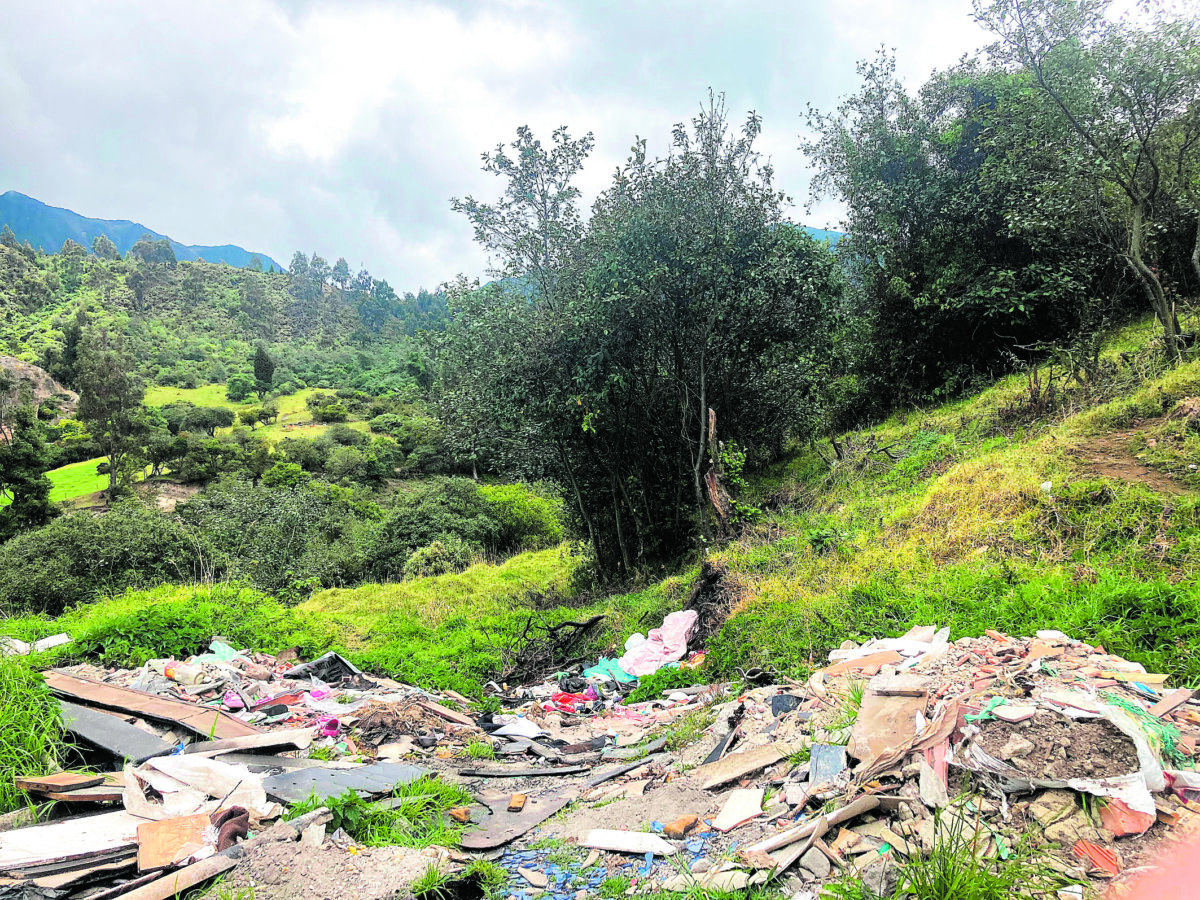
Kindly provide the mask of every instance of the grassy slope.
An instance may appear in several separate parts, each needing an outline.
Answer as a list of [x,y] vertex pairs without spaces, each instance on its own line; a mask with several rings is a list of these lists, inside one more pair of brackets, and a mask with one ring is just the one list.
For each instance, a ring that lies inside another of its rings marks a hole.
[[[1025,379],[1014,375],[976,396],[929,411],[896,415],[873,431],[879,445],[905,449],[907,456],[895,463],[876,453],[829,473],[817,457],[801,455],[763,481],[761,489],[778,497],[778,509],[718,555],[742,590],[741,605],[712,645],[713,663],[727,671],[756,662],[799,674],[844,638],[901,633],[912,624],[950,625],[954,638],[995,627],[1025,634],[1039,628],[1059,628],[1096,639],[1159,670],[1200,682],[1200,592],[1195,581],[1200,567],[1200,497],[1163,495],[1137,482],[1094,477],[1073,452],[1093,438],[1164,416],[1180,398],[1200,395],[1200,362],[1192,361],[1148,380],[1116,378],[1106,397],[1078,399],[1078,413],[1051,419],[1024,414]],[[1178,423],[1151,424],[1129,444],[1135,454],[1151,435],[1159,435],[1152,462],[1169,472],[1183,473],[1200,448],[1200,441]],[[1108,353],[1144,344],[1153,332],[1143,324],[1117,335]],[[1174,442],[1161,435],[1185,434]]]
[[[1040,628],[1061,628],[1191,682],[1200,683],[1200,494],[1162,495],[1139,483],[1090,477],[1072,449],[1148,418],[1130,446],[1148,461],[1190,480],[1190,460],[1200,461],[1200,438],[1161,417],[1182,397],[1200,396],[1200,360],[1166,372],[1118,372],[1099,395],[1076,398],[1078,413],[1041,419],[1022,406],[1023,377],[1006,378],[979,395],[926,411],[900,413],[873,431],[880,445],[894,444],[906,454],[897,462],[875,453],[830,471],[814,453],[804,451],[761,478],[756,488],[771,511],[711,559],[725,566],[741,597],[725,626],[710,642],[706,678],[760,663],[799,676],[846,637],[895,635],[915,624],[951,625],[954,638],[994,627],[1025,634]],[[11,620],[0,630],[28,638],[66,629],[78,639],[70,654],[139,663],[150,653],[183,652],[215,632],[272,650],[298,643],[310,653],[336,646],[371,669],[416,682],[473,693],[508,661],[508,652],[531,615],[550,623],[607,614],[591,650],[617,649],[630,632],[652,627],[685,600],[695,569],[636,592],[597,600],[570,596],[573,561],[563,547],[517,556],[500,565],[481,564],[459,575],[323,592],[292,610],[244,590],[233,605],[219,593],[229,588],[165,588],[97,604],[69,613],[61,621]],[[1108,353],[1142,347],[1153,331],[1142,325],[1118,334]],[[529,592],[562,592],[549,604]],[[195,618],[194,640],[178,637]],[[860,446],[866,433],[850,436]]]

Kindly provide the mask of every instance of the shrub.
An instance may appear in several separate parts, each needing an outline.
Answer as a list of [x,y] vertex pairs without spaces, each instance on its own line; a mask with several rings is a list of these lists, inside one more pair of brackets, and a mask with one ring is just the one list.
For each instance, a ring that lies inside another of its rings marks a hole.
[[463,571],[472,563],[473,549],[468,543],[453,535],[446,535],[414,551],[405,563],[403,571],[406,578],[434,576]]
[[332,423],[345,422],[349,416],[348,412],[344,405],[339,402],[328,404],[314,409],[312,414],[315,421],[322,423]]
[[28,612],[56,614],[77,603],[89,600],[101,593],[154,585],[170,581],[191,581],[223,573],[223,566],[205,539],[184,527],[178,520],[133,501],[116,505],[106,514],[72,513],[55,520],[41,529],[21,534],[0,547],[0,615]]
[[519,549],[539,549],[560,543],[565,536],[561,522],[562,500],[548,491],[543,493],[532,487],[520,484],[480,486],[478,491],[488,503],[490,513],[497,523],[492,539],[498,549],[509,552]]
[[54,770],[59,751],[61,731],[58,715],[58,705],[41,679],[22,659],[0,658],[0,814],[26,805],[29,796],[15,787],[15,777],[40,775]]

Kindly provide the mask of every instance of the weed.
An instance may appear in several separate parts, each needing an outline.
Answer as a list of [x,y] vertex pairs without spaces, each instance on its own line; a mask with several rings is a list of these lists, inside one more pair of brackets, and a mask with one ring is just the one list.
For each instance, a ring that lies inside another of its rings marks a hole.
[[665,730],[664,734],[667,740],[666,747],[670,752],[678,752],[700,739],[715,720],[716,712],[712,707],[708,706],[689,713],[675,722]]
[[14,780],[16,776],[39,775],[54,770],[62,753],[61,732],[57,704],[40,678],[24,660],[0,657],[0,812],[6,812],[26,805],[28,796],[15,788]]
[[449,900],[452,893],[449,886],[450,880],[449,876],[441,871],[434,865],[430,864],[421,876],[412,883],[409,889],[414,897],[420,900]]
[[616,876],[605,879],[600,885],[597,892],[603,900],[624,900],[624,897],[631,885],[631,881],[629,877],[623,876]]
[[397,787],[390,800],[377,803],[368,803],[351,791],[339,797],[321,801],[314,797],[291,808],[286,818],[290,819],[321,806],[327,806],[333,815],[331,831],[342,827],[351,838],[365,846],[391,845],[421,848],[434,844],[448,846],[457,840],[462,827],[445,823],[445,814],[450,808],[471,802],[471,796],[462,788],[431,778],[426,778],[411,784]]
[[470,758],[477,759],[495,759],[495,749],[492,744],[488,741],[477,740],[470,743],[466,748],[466,753]]
[[338,755],[335,748],[331,746],[317,746],[309,748],[309,758],[322,761],[332,761],[336,759]]
[[551,864],[561,867],[566,867],[578,864],[579,860],[578,854],[572,850],[566,847],[553,850],[547,854],[546,860]]
[[828,730],[834,732],[846,729],[852,728],[856,721],[864,699],[866,683],[862,680],[854,680],[850,682],[837,716],[828,726]]
[[628,702],[633,703],[641,702],[662,697],[665,692],[708,682],[702,666],[693,670],[680,667],[670,668],[665,667],[640,679],[637,687],[629,694]]
[[509,873],[502,867],[493,862],[486,860],[474,860],[466,869],[463,874],[465,878],[475,880],[483,890],[486,896],[492,898],[499,897],[509,881]]

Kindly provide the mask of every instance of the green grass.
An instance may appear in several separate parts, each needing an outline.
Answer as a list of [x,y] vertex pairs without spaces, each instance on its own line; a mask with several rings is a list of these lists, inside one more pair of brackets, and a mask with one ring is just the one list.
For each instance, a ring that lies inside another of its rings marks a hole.
[[14,786],[14,779],[19,776],[42,775],[55,770],[61,754],[61,731],[57,705],[39,676],[33,672],[28,662],[22,659],[0,658],[0,814],[27,805],[28,796]]
[[[102,457],[71,464],[46,472],[53,485],[49,497],[52,502],[60,502],[72,500],[106,489],[108,485],[108,476],[96,474],[96,466],[106,460]],[[7,505],[12,501],[7,497],[0,497],[0,507]]]
[[253,404],[247,403],[238,404],[228,399],[225,384],[210,384],[195,388],[183,388],[168,386],[152,386],[147,389],[144,401],[145,405],[159,407],[175,403],[185,402],[204,407],[224,407],[235,409]]
[[340,797],[323,800],[314,798],[291,807],[284,819],[291,819],[323,806],[328,807],[334,816],[329,828],[332,832],[342,827],[352,839],[363,846],[398,846],[421,848],[433,845],[450,846],[456,843],[463,827],[445,818],[449,809],[472,803],[471,795],[461,787],[428,777],[411,784],[397,787],[391,797],[403,801],[390,809],[361,799],[351,790]]

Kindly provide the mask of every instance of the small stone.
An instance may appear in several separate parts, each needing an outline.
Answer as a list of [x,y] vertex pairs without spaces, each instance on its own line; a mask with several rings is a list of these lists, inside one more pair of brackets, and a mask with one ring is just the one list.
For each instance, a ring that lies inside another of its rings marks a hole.
[[1013,734],[999,751],[1000,757],[1005,760],[1020,759],[1025,757],[1032,753],[1036,749],[1036,745],[1019,734]]
[[708,872],[712,866],[712,862],[707,858],[700,858],[691,865],[690,870],[691,874],[702,874]]
[[585,889],[581,889],[574,894],[574,900],[585,900],[588,896],[588,891]]
[[1028,814],[1037,822],[1044,827],[1071,816],[1078,809],[1075,795],[1072,791],[1058,790],[1048,790],[1038,797],[1029,805]]
[[450,810],[449,813],[450,817],[456,821],[462,823],[466,823],[470,821],[471,817],[471,810],[467,807],[458,807]]
[[814,847],[804,854],[800,860],[800,866],[818,880],[823,880],[830,875],[832,868],[830,862],[823,852]]
[[894,896],[898,882],[897,866],[892,859],[884,857],[876,859],[860,872],[860,876],[863,886],[875,896],[881,898],[890,898]]
[[548,883],[548,879],[545,874],[536,870],[524,868],[518,868],[517,873],[531,885],[536,888],[545,888]]
[[901,775],[904,780],[916,779],[920,775],[921,765],[921,761],[915,761],[904,766],[901,772]]

